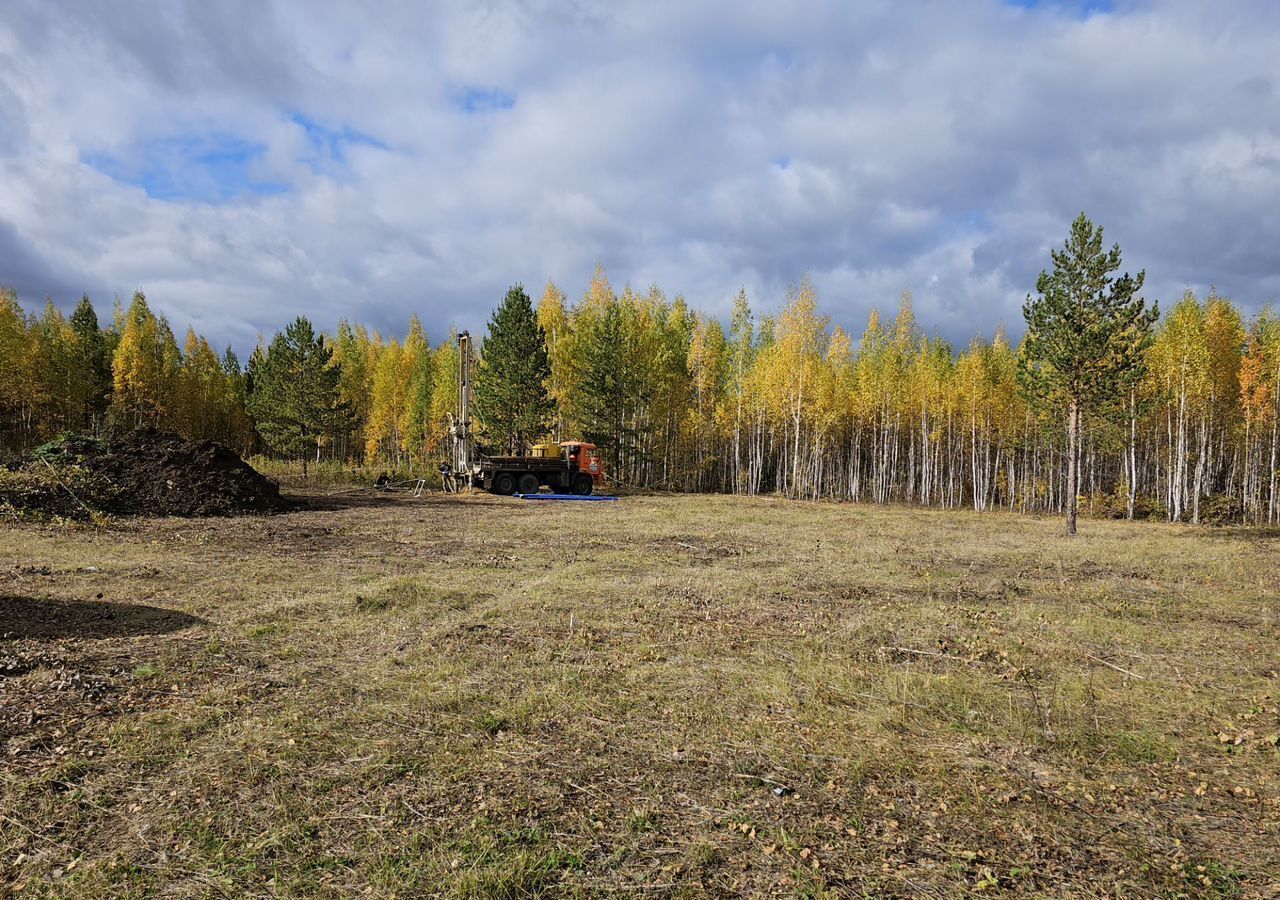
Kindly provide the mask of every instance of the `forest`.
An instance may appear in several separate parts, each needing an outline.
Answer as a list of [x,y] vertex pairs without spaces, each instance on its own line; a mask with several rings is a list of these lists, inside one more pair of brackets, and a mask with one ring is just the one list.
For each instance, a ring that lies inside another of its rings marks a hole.
[[[532,310],[546,350],[549,436],[594,440],[602,446],[611,479],[621,485],[671,491],[736,493],[1036,512],[1063,510],[1068,466],[1060,403],[1035,401],[1018,376],[1023,346],[1013,345],[1001,328],[958,349],[917,321],[907,292],[891,317],[873,311],[860,336],[831,325],[808,278],[789,290],[777,315],[758,315],[741,291],[725,324],[659,289],[616,291],[599,268],[577,301],[548,282]],[[0,295],[0,444],[13,453],[68,431],[98,434],[145,424],[227,444],[237,451],[426,474],[446,458],[457,368],[455,335],[433,343],[415,315],[403,335],[383,335],[356,322],[340,321],[332,333],[318,334],[304,318],[255,348],[243,365],[230,348],[221,353],[191,329],[180,344],[165,318],[155,313],[140,290],[104,324],[87,295],[68,317],[51,301],[32,315],[11,289]],[[1142,358],[1125,396],[1082,410],[1078,459],[1081,508],[1095,515],[1194,522],[1280,522],[1277,459],[1280,442],[1280,321],[1269,308],[1247,320],[1233,302],[1211,291],[1202,298],[1190,292],[1168,307],[1142,347]],[[282,409],[272,381],[311,395],[303,411]]]

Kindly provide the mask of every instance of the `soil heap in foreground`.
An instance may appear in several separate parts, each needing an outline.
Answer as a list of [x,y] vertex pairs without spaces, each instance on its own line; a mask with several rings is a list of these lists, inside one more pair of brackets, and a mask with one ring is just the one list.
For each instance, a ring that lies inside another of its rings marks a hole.
[[295,508],[293,503],[281,496],[278,485],[252,468],[227,446],[211,441],[188,441],[176,434],[144,427],[109,442],[73,437],[42,446],[25,467],[34,468],[46,464],[57,469],[73,465],[83,471],[91,482],[92,499],[86,504],[104,512],[120,515],[197,517],[282,512]]

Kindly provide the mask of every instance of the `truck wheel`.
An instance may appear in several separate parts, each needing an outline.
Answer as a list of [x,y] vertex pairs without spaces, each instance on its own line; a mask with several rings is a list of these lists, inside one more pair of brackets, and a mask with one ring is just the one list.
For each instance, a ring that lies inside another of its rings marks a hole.
[[573,493],[582,496],[587,496],[591,494],[593,489],[593,480],[589,475],[583,474],[578,474],[573,481]]
[[512,495],[516,489],[516,478],[512,473],[506,472],[500,472],[494,477],[492,490],[495,494],[507,496]]
[[518,486],[520,494],[534,494],[539,492],[540,484],[538,477],[532,473],[524,473],[519,478]]

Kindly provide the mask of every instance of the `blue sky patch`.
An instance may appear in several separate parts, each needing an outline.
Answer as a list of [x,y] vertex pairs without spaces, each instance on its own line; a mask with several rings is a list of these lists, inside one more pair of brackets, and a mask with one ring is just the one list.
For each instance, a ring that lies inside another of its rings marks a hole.
[[144,145],[137,157],[132,159],[104,154],[89,154],[82,158],[85,163],[116,180],[141,187],[150,197],[158,200],[221,203],[247,196],[268,196],[288,192],[288,185],[259,178],[252,171],[254,163],[266,153],[266,145],[229,134],[182,135],[155,140]]
[[1068,12],[1082,19],[1086,19],[1094,15],[1113,13],[1115,7],[1114,0],[1004,0],[1009,5],[1027,9],[1048,9]]
[[345,152],[349,146],[368,146],[383,150],[389,149],[387,145],[370,135],[345,125],[336,129],[322,124],[300,112],[293,112],[289,119],[302,128],[317,155],[332,159],[345,164]]
[[509,109],[515,106],[516,98],[515,94],[496,88],[484,88],[473,86],[468,86],[455,91],[452,100],[454,107],[467,114],[480,114]]
[[961,230],[968,232],[988,232],[992,230],[991,216],[987,210],[974,208],[961,213],[955,217],[955,221]]

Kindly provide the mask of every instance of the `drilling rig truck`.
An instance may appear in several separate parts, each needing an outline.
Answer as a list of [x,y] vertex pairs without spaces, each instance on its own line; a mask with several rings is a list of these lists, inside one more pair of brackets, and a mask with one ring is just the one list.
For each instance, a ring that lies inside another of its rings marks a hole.
[[520,456],[491,456],[479,452],[471,430],[470,408],[472,351],[469,333],[464,331],[458,337],[458,388],[457,407],[450,429],[453,440],[453,460],[441,467],[446,490],[456,490],[462,486],[479,487],[499,495],[535,494],[545,485],[554,492],[589,496],[601,482],[602,468],[596,444],[579,441],[537,444]]

